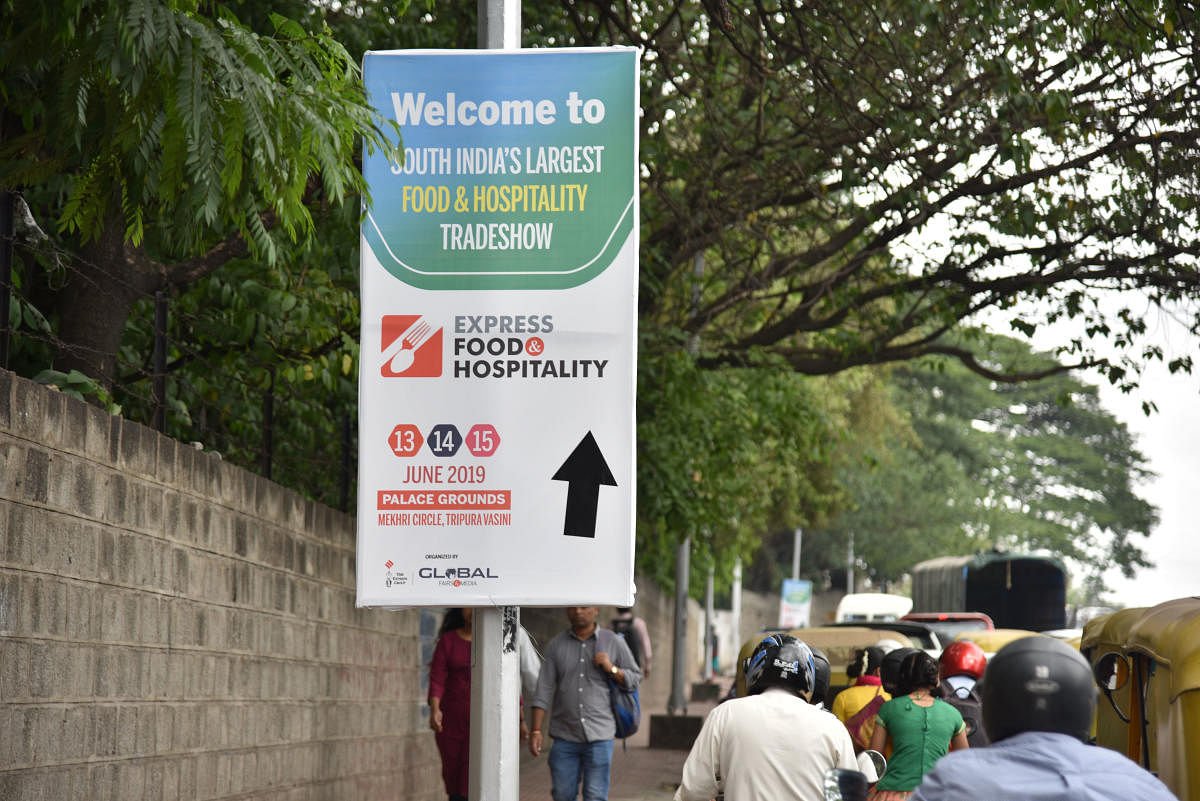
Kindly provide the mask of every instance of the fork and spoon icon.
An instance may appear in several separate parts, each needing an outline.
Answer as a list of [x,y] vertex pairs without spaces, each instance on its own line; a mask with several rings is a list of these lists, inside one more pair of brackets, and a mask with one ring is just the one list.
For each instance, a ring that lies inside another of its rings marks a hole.
[[417,318],[402,335],[391,343],[383,352],[383,363],[392,373],[400,373],[410,368],[414,362],[416,350],[427,341],[434,331],[433,327],[422,318]]

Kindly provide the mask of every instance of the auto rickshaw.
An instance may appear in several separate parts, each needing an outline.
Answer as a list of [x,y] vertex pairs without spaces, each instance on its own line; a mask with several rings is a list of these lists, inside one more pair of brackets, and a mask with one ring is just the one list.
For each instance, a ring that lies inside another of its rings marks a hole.
[[[854,650],[871,646],[883,639],[895,640],[905,647],[913,647],[911,640],[905,635],[895,631],[860,627],[818,627],[793,629],[782,632],[796,637],[812,647],[818,648],[826,655],[831,667],[830,689],[825,700],[827,709],[831,705],[833,696],[850,683],[845,671],[853,656]],[[772,632],[764,632],[746,640],[738,653],[735,687],[737,697],[746,696],[744,666],[746,661],[757,645]]]
[[1091,663],[1102,692],[1097,711],[1096,743],[1122,753],[1156,774],[1183,801],[1200,801],[1200,761],[1194,757],[1200,750],[1200,597],[1177,599],[1153,607],[1122,610],[1090,621],[1085,627],[1080,648]]
[[955,637],[955,641],[969,641],[979,645],[989,659],[1005,645],[1015,640],[1031,636],[1044,636],[1040,632],[1018,629],[1003,628],[987,630],[972,630],[962,632]]

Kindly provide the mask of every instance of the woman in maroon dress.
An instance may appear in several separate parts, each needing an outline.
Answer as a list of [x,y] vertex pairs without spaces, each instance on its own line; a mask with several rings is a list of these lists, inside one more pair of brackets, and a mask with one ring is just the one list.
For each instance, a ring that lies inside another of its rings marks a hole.
[[472,608],[453,608],[448,611],[442,624],[430,667],[430,685],[429,689],[430,721],[441,758],[443,779],[450,801],[467,801],[468,787],[468,763],[470,732],[471,627]]

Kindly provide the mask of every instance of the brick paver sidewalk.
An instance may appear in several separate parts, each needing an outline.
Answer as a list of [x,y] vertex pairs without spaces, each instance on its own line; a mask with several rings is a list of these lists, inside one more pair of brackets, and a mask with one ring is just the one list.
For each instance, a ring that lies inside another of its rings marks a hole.
[[[611,775],[609,801],[668,801],[673,797],[688,752],[662,749],[651,749],[644,745],[630,744],[623,750],[619,741],[615,744]],[[522,759],[520,779],[520,801],[551,801],[549,769],[544,755],[536,759],[530,757]]]

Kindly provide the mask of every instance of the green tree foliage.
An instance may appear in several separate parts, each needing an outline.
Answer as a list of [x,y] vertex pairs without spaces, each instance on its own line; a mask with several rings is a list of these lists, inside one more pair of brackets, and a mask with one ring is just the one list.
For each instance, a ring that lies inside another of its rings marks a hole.
[[844,516],[861,509],[867,489],[864,480],[877,472],[878,466],[903,457],[918,443],[908,424],[907,415],[893,403],[882,369],[859,369],[828,377],[806,379],[808,391],[821,399],[834,434],[827,461],[821,468],[834,492],[827,494],[830,502],[817,509],[804,509],[800,515],[785,507],[762,528],[761,546],[747,559],[744,581],[747,587],[763,592],[778,592],[782,580],[791,576],[795,528],[803,528],[801,574],[821,584],[844,586],[844,571],[848,549],[848,532],[840,523]]
[[[634,44],[644,48],[642,320],[698,335],[707,364],[739,363],[765,347],[800,371],[815,375],[931,354],[948,354],[989,379],[1016,380],[1028,376],[1011,364],[986,362],[970,341],[955,337],[958,324],[985,310],[1011,310],[1015,301],[1028,300],[1035,312],[1008,317],[1026,335],[1045,320],[1076,317],[1087,334],[1063,343],[1057,370],[1095,364],[1113,381],[1127,381],[1131,363],[1164,355],[1141,342],[1143,318],[1125,311],[1109,320],[1094,302],[1097,287],[1135,290],[1155,305],[1194,300],[1199,287],[1197,231],[1200,227],[1200,51],[1195,4],[1184,0],[1079,1],[1015,3],[998,0],[842,0],[678,3],[637,0],[529,0],[530,35],[560,44]],[[700,304],[693,301],[689,270],[697,252],[709,260]],[[1117,346],[1127,357],[1110,362],[1094,356],[1089,336]],[[1190,357],[1181,357],[1171,369],[1190,369]]]
[[[1043,302],[1044,317],[1078,316],[1119,346],[1136,346],[1140,319],[1103,320],[1088,296],[1094,286],[1133,287],[1162,303],[1195,291],[1196,46],[1186,5],[1064,3],[1015,8],[1002,2],[768,3],[525,0],[526,45],[636,44],[643,47],[641,357],[639,368],[639,560],[644,570],[669,578],[675,541],[689,535],[698,543],[696,569],[753,553],[760,531],[825,526],[848,500],[915,496],[923,486],[973,481],[948,454],[910,453],[872,375],[839,374],[827,383],[805,377],[944,353],[996,380],[1063,370],[1063,364],[998,362],[956,327],[968,316],[1025,299]],[[355,409],[357,342],[357,142],[379,142],[378,122],[364,105],[356,66],[366,48],[475,46],[475,4],[446,1],[332,3],[171,0],[0,0],[0,186],[22,197],[14,314],[16,369],[98,397],[148,421],[153,295],[160,290],[171,299],[167,432],[263,470],[321,500],[336,501],[341,422]],[[1065,344],[1077,365],[1093,361],[1083,340]],[[858,474],[841,468],[851,456],[882,468]],[[951,509],[936,531],[959,532]],[[1122,364],[1104,364],[1110,378],[1122,379]],[[1026,331],[1041,321],[1024,316],[1013,323]],[[702,278],[692,272],[697,255],[708,261]],[[969,529],[985,540],[991,520]]]
[[[100,400],[136,419],[150,422],[154,294],[161,291],[170,301],[166,432],[181,440],[198,442],[332,504],[342,497],[343,424],[357,406],[357,215],[363,184],[357,165],[359,147],[379,140],[378,120],[366,106],[357,67],[362,54],[345,49],[312,3],[202,5],[185,2],[62,0],[43,4],[4,2],[0,51],[5,103],[0,141],[0,185],[20,194],[13,313],[13,369]],[[347,3],[328,13],[360,47],[404,15],[415,21],[407,3],[392,3],[364,19]],[[405,28],[431,45],[453,43],[449,33],[416,23]]]
[[[877,582],[894,582],[916,562],[939,555],[969,554],[981,549],[1044,550],[1067,559],[1091,586],[1103,586],[1099,576],[1109,566],[1118,566],[1128,577],[1149,564],[1136,539],[1147,536],[1157,520],[1157,510],[1136,494],[1136,486],[1151,475],[1127,428],[1101,408],[1096,388],[1061,373],[1029,384],[985,383],[959,362],[941,358],[904,363],[889,372],[894,405],[907,415],[908,424],[884,441],[885,448],[844,465],[838,480],[854,500],[854,507],[816,536],[844,544],[850,532],[855,533],[856,557]],[[1009,337],[979,337],[978,346],[988,362],[1011,364],[1032,372],[1052,372],[1054,360]],[[845,565],[843,549],[833,562],[824,566]]]
[[835,398],[825,394],[819,382],[770,365],[742,368],[702,369],[683,347],[665,351],[665,344],[648,345],[654,334],[643,332],[642,343],[649,354],[639,362],[638,413],[638,568],[668,586],[674,583],[675,545],[686,536],[692,537],[692,586],[700,586],[709,565],[716,567],[724,587],[736,558],[750,559],[758,548],[762,531],[775,524],[791,525],[822,515],[842,501],[830,468],[844,420]]
[[354,61],[328,33],[309,34],[297,24],[275,15],[271,35],[257,35],[220,8],[208,17],[193,3],[166,3],[149,0],[62,0],[43,4],[5,3],[0,69],[5,77],[4,141],[0,149],[0,185],[19,189],[33,214],[53,234],[50,243],[63,267],[60,280],[31,280],[29,291],[56,331],[55,368],[76,369],[110,386],[117,374],[116,356],[130,310],[141,296],[185,287],[234,259],[252,256],[269,269],[279,269],[283,249],[313,237],[313,205],[358,195],[364,185],[352,157],[364,135],[369,143],[380,139],[379,121],[366,105]]

